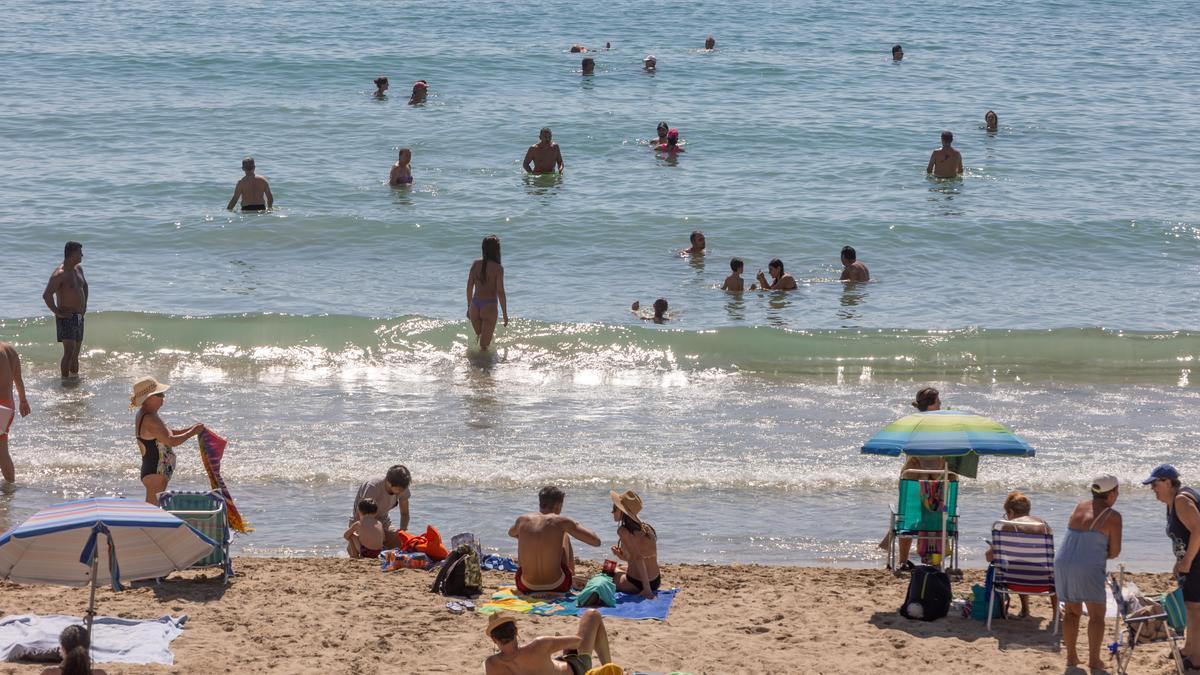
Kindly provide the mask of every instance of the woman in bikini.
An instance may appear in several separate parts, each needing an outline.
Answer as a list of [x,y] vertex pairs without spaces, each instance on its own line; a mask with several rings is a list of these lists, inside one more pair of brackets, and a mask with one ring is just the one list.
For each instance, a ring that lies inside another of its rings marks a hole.
[[653,599],[662,582],[657,561],[657,536],[653,527],[641,520],[638,516],[642,508],[642,500],[635,492],[628,490],[619,494],[615,491],[610,492],[613,503],[613,520],[621,523],[618,529],[619,544],[611,548],[613,554],[626,563],[615,572],[613,577],[617,591],[630,594],[639,594],[648,599]]
[[498,317],[497,304],[503,316],[503,323],[507,327],[508,321],[504,283],[504,270],[501,264],[501,252],[499,238],[495,235],[490,235],[482,240],[482,257],[474,262],[469,273],[466,292],[468,306],[467,315],[478,338],[481,350],[487,350],[493,338]]
[[411,170],[411,152],[409,148],[400,148],[398,155],[398,159],[391,169],[389,177],[389,184],[393,187],[400,187],[411,185],[413,181]]
[[130,402],[130,409],[138,409],[135,419],[135,435],[142,458],[141,467],[141,479],[146,491],[146,502],[157,506],[157,494],[166,490],[175,466],[176,457],[173,448],[185,442],[200,433],[206,427],[198,423],[188,428],[175,430],[169,430],[158,414],[164,402],[169,385],[159,382],[151,377],[141,378],[134,386]]

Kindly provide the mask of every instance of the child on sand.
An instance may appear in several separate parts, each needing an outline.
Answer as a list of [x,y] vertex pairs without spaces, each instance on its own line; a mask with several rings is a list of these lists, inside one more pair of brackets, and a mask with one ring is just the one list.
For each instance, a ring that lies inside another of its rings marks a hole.
[[398,159],[391,169],[389,179],[389,184],[394,187],[399,187],[412,184],[413,180],[410,164],[411,160],[411,152],[409,148],[400,148],[398,155]]
[[377,558],[382,550],[384,538],[384,530],[376,515],[378,511],[378,507],[374,499],[364,498],[357,505],[358,518],[347,530],[344,534],[344,538],[354,544],[351,548],[352,557],[358,557],[370,559]]
[[744,268],[744,262],[739,258],[734,257],[730,262],[731,273],[723,282],[721,289],[726,291],[741,292],[744,290],[744,281],[741,276]]

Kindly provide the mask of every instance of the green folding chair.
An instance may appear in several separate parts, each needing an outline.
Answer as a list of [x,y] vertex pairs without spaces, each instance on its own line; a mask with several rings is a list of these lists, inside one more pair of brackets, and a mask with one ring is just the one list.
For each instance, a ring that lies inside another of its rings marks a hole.
[[[1182,655],[1178,644],[1183,641],[1187,622],[1187,617],[1181,590],[1177,589],[1157,597],[1163,611],[1150,614],[1146,613],[1135,616],[1135,598],[1125,596],[1125,567],[1121,565],[1118,572],[1108,575],[1108,584],[1118,610],[1115,640],[1107,646],[1116,663],[1116,672],[1120,675],[1127,675],[1134,652],[1139,644],[1168,644],[1177,673],[1181,675],[1185,672]],[[1165,637],[1144,640],[1142,634],[1151,622],[1163,622],[1165,626]]]
[[906,478],[899,481],[899,493],[896,508],[891,511],[890,527],[892,536],[889,550],[888,569],[896,569],[898,540],[903,537],[914,539],[918,553],[922,548],[941,549],[943,522],[946,528],[946,545],[949,549],[949,558],[945,550],[941,550],[942,564],[952,571],[958,570],[958,513],[957,509],[958,481],[949,481],[946,485],[944,503],[940,508],[931,508],[928,500],[923,497],[921,488],[922,480]]
[[166,491],[158,494],[159,506],[188,523],[217,543],[208,555],[191,565],[188,569],[219,567],[223,569],[224,583],[228,584],[233,575],[232,561],[229,551],[231,532],[228,524],[226,502],[217,491],[206,492],[190,491]]

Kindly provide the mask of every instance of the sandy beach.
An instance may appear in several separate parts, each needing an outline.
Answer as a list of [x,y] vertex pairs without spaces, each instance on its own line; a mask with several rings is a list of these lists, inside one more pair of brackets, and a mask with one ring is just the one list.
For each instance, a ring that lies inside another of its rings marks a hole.
[[[686,671],[697,674],[752,673],[871,673],[902,669],[933,673],[990,672],[1064,672],[1064,659],[1048,630],[1050,613],[1047,599],[1033,598],[1033,619],[998,621],[989,635],[982,623],[954,615],[930,623],[905,620],[897,614],[906,583],[881,570],[735,565],[666,565],[663,585],[682,587],[667,622],[607,621],[614,659],[625,668],[654,672]],[[143,586],[119,593],[104,588],[97,593],[100,614],[132,618],[187,614],[190,618],[182,635],[174,641],[175,666],[106,666],[109,673],[242,673],[261,671],[288,673],[474,673],[493,648],[482,632],[486,619],[475,614],[453,615],[444,608],[444,600],[427,592],[432,575],[414,569],[383,575],[372,562],[330,558],[237,558],[238,577],[227,588],[205,571],[176,575],[160,586]],[[87,603],[86,589],[15,585],[0,582],[3,615],[29,613],[80,614]],[[574,617],[521,617],[523,637],[572,632]],[[1165,646],[1140,647],[1132,673],[1171,673]],[[1170,582],[1165,574],[1140,574],[1133,577],[1144,591],[1163,590]],[[486,593],[511,581],[511,576],[485,571]],[[2,673],[39,673],[43,665],[2,664]],[[973,570],[954,588],[957,595],[982,580],[982,572]]]

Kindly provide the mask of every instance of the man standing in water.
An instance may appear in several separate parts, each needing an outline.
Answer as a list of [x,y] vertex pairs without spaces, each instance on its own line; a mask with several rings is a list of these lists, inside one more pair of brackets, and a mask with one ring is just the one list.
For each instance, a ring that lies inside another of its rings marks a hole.
[[242,168],[245,173],[244,177],[236,184],[234,194],[226,207],[232,211],[240,198],[243,213],[249,211],[253,212],[269,210],[273,205],[273,197],[266,176],[255,175],[255,160],[251,157],[246,157],[242,162]]
[[560,174],[565,167],[558,144],[552,141],[552,133],[550,127],[545,127],[540,130],[539,142],[529,147],[523,161],[523,168],[527,173],[538,174],[552,173],[556,168]]
[[963,173],[962,157],[960,153],[952,147],[953,135],[951,131],[943,131],[941,135],[942,146],[932,152],[927,167],[927,174],[931,174],[938,178],[953,178],[959,176]]
[[78,376],[79,366],[78,360],[84,331],[84,314],[86,313],[89,289],[81,264],[83,255],[81,242],[70,241],[65,244],[63,261],[52,274],[43,293],[43,300],[55,317],[57,341],[63,343],[63,355],[60,365],[61,375],[64,379]]
[[[0,473],[6,483],[15,483],[15,470],[8,448],[8,431],[17,412],[23,417],[30,415],[30,407],[27,400],[21,372],[20,358],[14,347],[8,343],[0,342]],[[14,386],[17,392],[19,408],[14,405],[12,393]]]
[[842,281],[865,282],[870,281],[870,275],[867,266],[862,262],[857,260],[856,250],[850,246],[844,246],[841,252],[841,261],[844,267],[840,279]]
[[574,574],[574,559],[570,537],[574,537],[591,546],[601,546],[601,540],[599,536],[572,518],[561,515],[565,494],[555,486],[545,486],[539,492],[539,512],[520,515],[508,532],[509,536],[517,539],[519,567],[514,582],[521,593],[540,592],[565,592],[571,590]]
[[903,59],[903,50],[901,44],[895,44],[891,50],[893,61],[898,62]]

